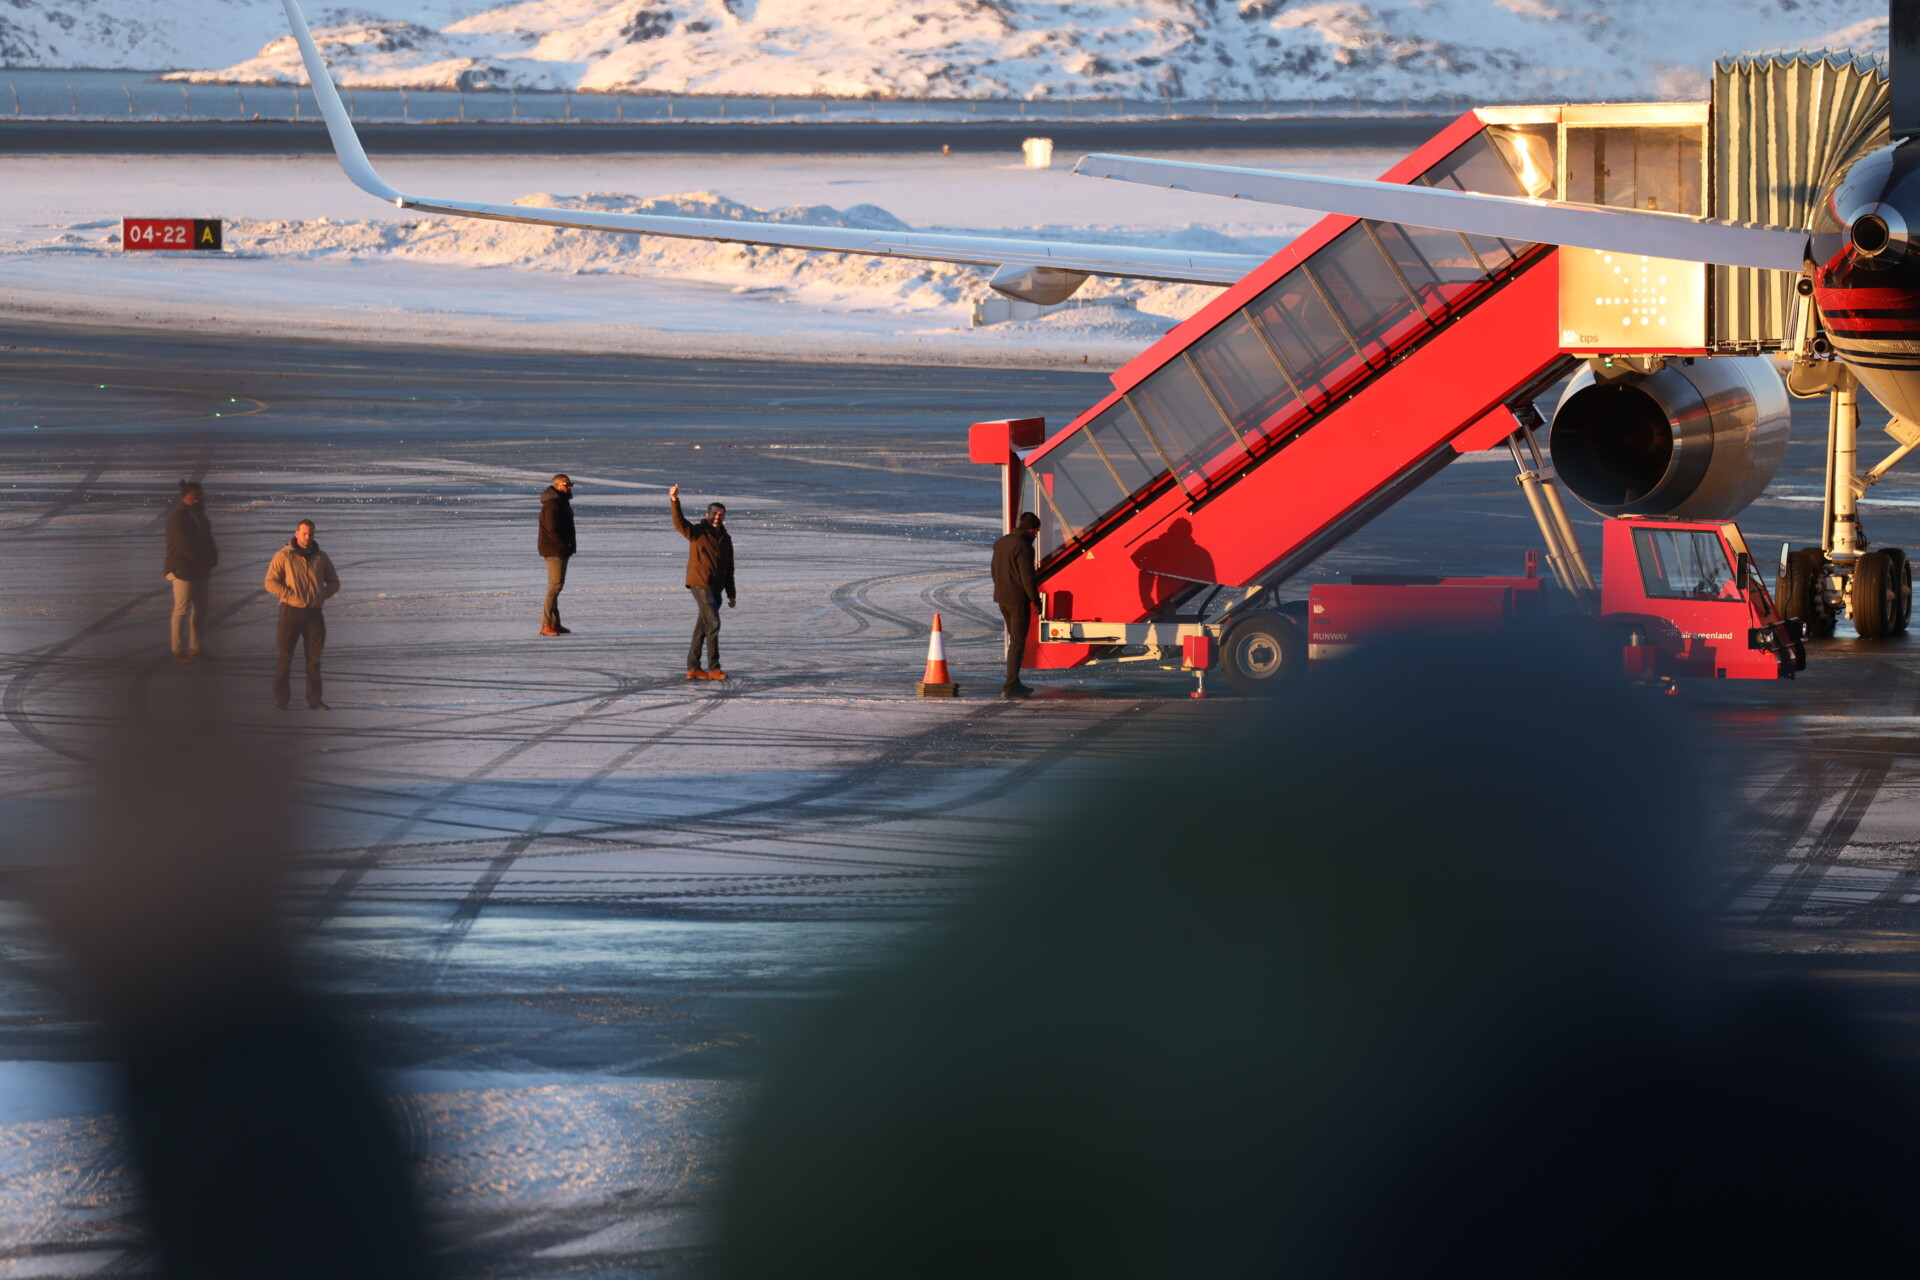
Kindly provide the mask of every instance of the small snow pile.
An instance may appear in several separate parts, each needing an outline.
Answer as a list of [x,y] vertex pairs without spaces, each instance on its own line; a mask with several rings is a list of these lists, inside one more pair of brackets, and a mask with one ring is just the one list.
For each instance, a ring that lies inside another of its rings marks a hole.
[[[703,0],[369,0],[365,7],[309,11],[337,75],[348,86],[569,88],[590,91],[826,97],[1082,97],[1366,100],[1554,101],[1699,96],[1716,55],[1755,48],[1885,47],[1885,0],[1703,0],[1679,7],[1666,0],[1423,0],[1379,5],[1353,0]],[[128,6],[124,0],[8,0],[0,12],[0,59],[17,66],[214,67],[193,77],[212,81],[299,83],[305,79],[278,5],[265,0],[170,0],[165,6]]]

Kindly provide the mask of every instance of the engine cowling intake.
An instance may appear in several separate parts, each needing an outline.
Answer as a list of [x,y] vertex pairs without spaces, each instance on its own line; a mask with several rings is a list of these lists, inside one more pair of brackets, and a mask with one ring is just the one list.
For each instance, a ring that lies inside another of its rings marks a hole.
[[1790,429],[1790,404],[1782,379],[1767,356],[1700,358],[1689,364],[1673,362],[1653,374],[1630,373],[1601,382],[1589,367],[1572,380],[1554,412],[1549,444],[1554,470],[1569,491],[1593,511],[1606,516],[1655,515],[1694,519],[1729,519],[1749,505],[1770,483],[1784,456]]

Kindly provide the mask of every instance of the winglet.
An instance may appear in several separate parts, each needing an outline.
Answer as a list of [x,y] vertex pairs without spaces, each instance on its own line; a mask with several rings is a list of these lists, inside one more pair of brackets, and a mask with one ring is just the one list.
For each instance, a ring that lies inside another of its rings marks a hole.
[[282,0],[294,38],[300,49],[309,80],[342,168],[354,184],[372,195],[405,208],[407,198],[378,175],[366,155],[348,114],[296,0]]

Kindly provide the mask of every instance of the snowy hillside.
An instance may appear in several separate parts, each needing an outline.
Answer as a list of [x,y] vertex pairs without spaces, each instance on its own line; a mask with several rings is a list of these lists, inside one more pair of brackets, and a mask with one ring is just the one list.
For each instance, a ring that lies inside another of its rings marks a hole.
[[[1679,7],[1666,0],[1413,0],[1401,5],[1334,0],[591,0],[528,0],[504,6],[477,0],[370,0],[364,7],[308,6],[340,79],[353,86],[464,87],[506,86],[746,95],[956,97],[1118,96],[1253,99],[1445,99],[1454,94],[1480,101],[1697,97],[1713,58],[1722,52],[1835,44],[1883,47],[1885,0],[1703,0]],[[277,0],[172,0],[129,19],[126,0],[11,0],[0,8],[0,60],[15,66],[198,67],[193,79],[258,83],[302,78]]]

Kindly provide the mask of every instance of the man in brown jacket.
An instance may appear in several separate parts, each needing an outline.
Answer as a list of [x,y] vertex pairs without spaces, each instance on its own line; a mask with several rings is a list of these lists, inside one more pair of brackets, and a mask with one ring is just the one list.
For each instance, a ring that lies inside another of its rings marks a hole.
[[315,526],[312,520],[301,520],[291,540],[275,554],[265,576],[264,589],[281,602],[277,631],[278,657],[273,686],[276,709],[286,711],[290,695],[290,670],[296,646],[304,640],[306,660],[306,695],[309,708],[322,711],[330,709],[322,699],[321,660],[327,634],[322,605],[339,590],[340,584],[330,559],[315,540]]
[[[729,678],[720,663],[718,637],[721,623],[718,611],[720,596],[724,591],[729,609],[737,605],[731,537],[725,527],[726,508],[721,502],[710,503],[702,520],[694,524],[686,520],[679,502],[680,486],[676,483],[670,489],[670,510],[675,529],[690,542],[686,582],[700,612],[688,651],[686,679],[723,680]],[[706,648],[707,666],[703,671],[700,664],[703,640]]]
[[1019,679],[1035,608],[1041,603],[1035,583],[1035,540],[1041,523],[1034,512],[1023,512],[1016,522],[1015,530],[996,541],[992,552],[991,571],[994,599],[1002,614],[1007,634],[1006,676],[1001,695],[1003,699],[1026,699],[1034,692]]

